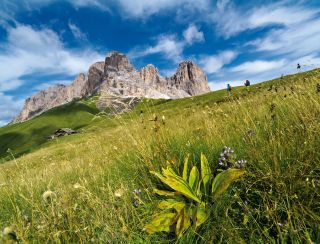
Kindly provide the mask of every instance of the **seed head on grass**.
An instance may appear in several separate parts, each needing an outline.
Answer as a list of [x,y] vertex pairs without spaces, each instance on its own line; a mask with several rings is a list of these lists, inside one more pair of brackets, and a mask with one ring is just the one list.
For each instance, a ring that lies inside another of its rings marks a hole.
[[164,115],[162,115],[161,120],[162,124],[165,125],[166,121],[166,119]]
[[57,196],[55,195],[57,194],[50,190],[47,191],[45,191],[42,196],[43,201],[46,203],[50,203],[55,200]]
[[2,234],[4,238],[5,239],[13,241],[17,241],[18,239],[16,234],[12,227],[5,227]]
[[249,136],[253,136],[255,133],[255,131],[251,128],[247,128],[246,134]]
[[25,214],[23,216],[23,221],[24,219],[25,223],[30,223],[31,221],[31,217],[30,219],[29,215]]
[[73,186],[74,189],[78,189],[82,187],[79,183],[75,183]]
[[117,189],[114,193],[114,196],[118,198],[121,198],[124,194],[124,190],[120,188],[121,189]]

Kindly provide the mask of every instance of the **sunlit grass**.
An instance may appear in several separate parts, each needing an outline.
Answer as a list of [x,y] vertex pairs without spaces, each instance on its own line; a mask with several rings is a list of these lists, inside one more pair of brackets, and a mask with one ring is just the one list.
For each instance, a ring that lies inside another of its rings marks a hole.
[[[156,183],[148,170],[158,170],[169,160],[180,161],[189,153],[192,162],[198,161],[201,152],[206,155],[212,168],[216,169],[221,148],[226,145],[235,149],[238,157],[247,159],[246,176],[231,189],[220,202],[211,209],[214,216],[200,228],[197,233],[188,232],[180,239],[182,243],[210,242],[247,243],[270,243],[274,242],[313,243],[320,242],[320,151],[320,95],[316,90],[316,85],[320,78],[320,70],[287,77],[252,87],[248,91],[244,88],[236,89],[233,96],[229,97],[224,90],[197,97],[173,101],[160,101],[144,100],[131,114],[103,119],[91,120],[90,125],[82,128],[82,134],[57,139],[43,148],[0,165],[0,229],[11,226],[20,240],[24,242],[84,242],[123,243],[158,242],[165,243],[174,242],[174,235],[158,234],[150,236],[143,230],[144,225],[149,221],[159,199],[152,194],[152,184]],[[132,203],[133,189],[142,189],[142,203],[137,209]],[[43,194],[47,191],[52,191],[56,197],[49,201],[43,200]],[[269,91],[270,84],[275,86]],[[154,121],[155,114],[159,120]],[[160,120],[164,114],[165,120]]]

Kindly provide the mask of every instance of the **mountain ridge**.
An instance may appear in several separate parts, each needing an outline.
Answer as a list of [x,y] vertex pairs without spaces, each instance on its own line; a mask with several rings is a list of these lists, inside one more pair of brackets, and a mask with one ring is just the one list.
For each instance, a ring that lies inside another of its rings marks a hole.
[[188,97],[205,93],[210,91],[206,74],[198,65],[191,61],[184,61],[179,64],[176,73],[170,77],[162,77],[155,66],[151,64],[147,65],[140,70],[136,70],[125,55],[117,51],[113,51],[106,56],[105,61],[96,62],[89,67],[88,74],[80,73],[70,85],[56,85],[34,95],[26,100],[22,110],[17,117],[14,118],[13,123],[17,123],[25,121],[38,115],[50,109],[75,100],[90,96],[98,92],[109,95],[123,97],[129,97],[163,99],[174,99]]

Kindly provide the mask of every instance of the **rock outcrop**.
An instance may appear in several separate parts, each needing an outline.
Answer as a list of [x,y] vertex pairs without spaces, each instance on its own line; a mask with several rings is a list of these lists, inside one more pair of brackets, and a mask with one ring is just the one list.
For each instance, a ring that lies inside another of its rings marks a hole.
[[[27,99],[21,112],[13,121],[15,123],[27,120],[52,108],[69,102],[73,100],[81,98],[97,93],[104,94],[97,103],[101,109],[105,103],[109,107],[115,97],[128,98],[139,98],[143,97],[159,99],[175,99],[202,94],[210,91],[206,75],[199,66],[190,61],[185,61],[180,63],[176,73],[171,77],[162,77],[155,66],[149,64],[141,69],[140,71],[136,70],[125,55],[118,52],[111,52],[106,58],[104,62],[97,62],[90,67],[87,75],[83,74],[79,74],[71,84],[67,86],[63,85],[58,85],[51,87],[46,91],[42,91]],[[106,97],[110,97],[110,101],[106,101]]]

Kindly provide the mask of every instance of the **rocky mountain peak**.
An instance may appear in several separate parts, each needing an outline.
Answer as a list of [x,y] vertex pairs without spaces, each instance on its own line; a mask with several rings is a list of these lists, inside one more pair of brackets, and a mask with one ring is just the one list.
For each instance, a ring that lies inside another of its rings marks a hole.
[[114,52],[109,53],[106,58],[105,61],[105,65],[104,69],[105,73],[106,74],[111,71],[125,71],[130,72],[134,70],[135,70],[126,56],[126,55],[116,51],[112,51]]
[[154,65],[150,64],[148,64],[148,65],[142,68],[139,73],[141,78],[145,83],[149,85],[149,84],[158,82],[160,80],[160,76],[158,70]]
[[192,76],[196,71],[197,75],[205,75],[201,68],[196,64],[192,61],[184,61],[180,63],[179,64],[178,69],[176,73],[178,75],[180,75],[184,77],[185,78],[191,79],[193,78]]
[[198,65],[191,61],[184,61],[179,64],[179,65],[176,73],[171,78],[177,88],[183,90],[188,91],[189,94],[193,96],[199,94],[204,93],[204,91],[210,91],[210,89],[208,83],[206,74],[204,72]]
[[44,112],[52,108],[69,102],[75,99],[83,98],[98,92],[101,96],[96,105],[100,108],[108,106],[116,101],[126,101],[127,98],[138,98],[145,97],[157,99],[174,99],[192,96],[202,94],[210,91],[206,75],[198,65],[191,61],[185,61],[179,64],[177,71],[172,77],[166,78],[160,75],[157,68],[150,63],[139,71],[136,70],[125,55],[115,51],[108,54],[104,62],[97,62],[90,66],[87,74],[80,73],[70,85],[58,85],[51,87],[45,91],[41,91],[25,101],[23,109],[13,122],[19,122],[27,120]]

